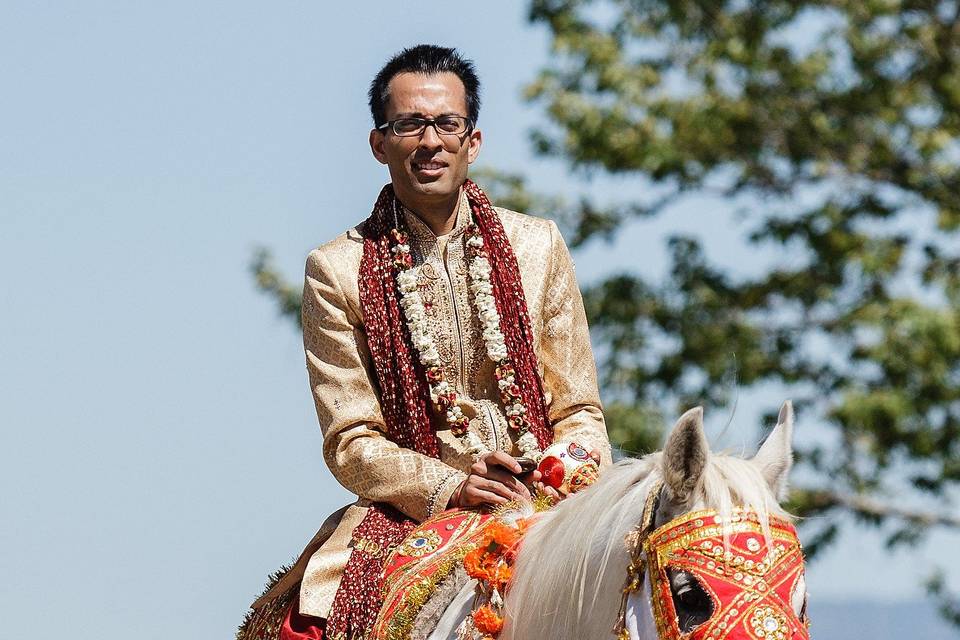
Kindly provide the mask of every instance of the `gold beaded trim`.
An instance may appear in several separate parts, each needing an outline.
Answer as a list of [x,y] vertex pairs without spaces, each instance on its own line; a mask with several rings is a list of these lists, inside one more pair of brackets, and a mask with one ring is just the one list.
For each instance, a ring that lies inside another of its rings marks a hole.
[[387,628],[387,640],[408,640],[410,632],[416,619],[423,607],[434,593],[441,582],[449,576],[463,560],[467,553],[475,548],[476,544],[465,544],[450,553],[448,557],[443,560],[432,574],[410,587],[405,596],[403,602],[393,613]]

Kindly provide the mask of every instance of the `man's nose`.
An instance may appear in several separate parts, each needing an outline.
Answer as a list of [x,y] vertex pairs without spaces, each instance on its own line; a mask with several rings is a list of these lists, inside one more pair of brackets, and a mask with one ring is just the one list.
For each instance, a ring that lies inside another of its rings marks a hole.
[[421,148],[432,149],[436,149],[442,146],[442,139],[436,129],[436,125],[433,123],[428,123],[425,127],[420,137],[420,141],[419,145]]

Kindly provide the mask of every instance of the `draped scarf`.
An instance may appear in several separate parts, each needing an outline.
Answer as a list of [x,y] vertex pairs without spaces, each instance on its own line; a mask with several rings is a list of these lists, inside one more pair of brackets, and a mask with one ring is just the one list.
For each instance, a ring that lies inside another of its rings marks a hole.
[[[414,348],[400,307],[389,231],[396,225],[405,223],[391,184],[382,189],[370,217],[361,226],[365,246],[359,272],[359,293],[365,331],[379,389],[381,406],[388,438],[400,446],[439,459],[439,441],[431,421],[432,410],[428,382]],[[490,279],[508,354],[527,410],[529,428],[542,450],[552,442],[552,430],[547,419],[545,401],[533,346],[533,335],[517,260],[498,215],[485,194],[474,182],[467,180],[463,186],[474,221],[482,236],[492,270]],[[333,640],[350,640],[367,637],[382,603],[382,569],[389,551],[403,540],[416,525],[415,521],[386,503],[374,503],[353,533],[353,548],[338,589],[326,627],[326,638]]]

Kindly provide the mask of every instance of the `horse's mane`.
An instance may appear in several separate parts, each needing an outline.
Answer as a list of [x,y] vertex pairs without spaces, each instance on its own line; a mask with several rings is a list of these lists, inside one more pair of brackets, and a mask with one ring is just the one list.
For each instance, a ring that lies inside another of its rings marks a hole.
[[[532,638],[610,638],[620,600],[609,596],[622,591],[629,559],[624,537],[640,523],[647,496],[652,486],[660,481],[662,453],[654,453],[639,459],[626,459],[605,470],[595,485],[567,499],[552,511],[545,513],[526,535],[516,564],[506,607],[506,626],[502,639],[509,640]],[[758,469],[747,460],[722,454],[710,454],[690,510],[710,508],[728,516],[734,505],[746,506],[758,513],[766,530],[768,515],[787,517]]]

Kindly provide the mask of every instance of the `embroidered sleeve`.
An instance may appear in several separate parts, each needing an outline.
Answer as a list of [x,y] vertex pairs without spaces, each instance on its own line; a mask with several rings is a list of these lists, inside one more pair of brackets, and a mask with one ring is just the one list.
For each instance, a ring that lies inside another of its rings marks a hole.
[[451,497],[459,485],[467,478],[467,474],[452,468],[447,477],[438,483],[429,500],[429,508],[428,517],[433,517],[446,510]]
[[366,340],[356,306],[350,304],[341,282],[352,274],[356,279],[356,269],[345,268],[339,274],[321,248],[311,253],[307,261],[302,313],[304,345],[311,389],[324,439],[324,458],[334,476],[348,490],[365,499],[390,503],[414,519],[422,521],[434,511],[434,501],[441,498],[456,470],[441,461],[398,446],[386,438],[384,422],[374,381]]
[[554,427],[554,441],[575,441],[589,450],[598,449],[601,453],[601,464],[606,465],[611,463],[610,446],[602,413],[597,383],[596,369],[582,297],[576,279],[572,259],[555,223],[550,222],[551,242],[550,271],[545,289],[549,292],[545,302],[540,356],[549,418]]

